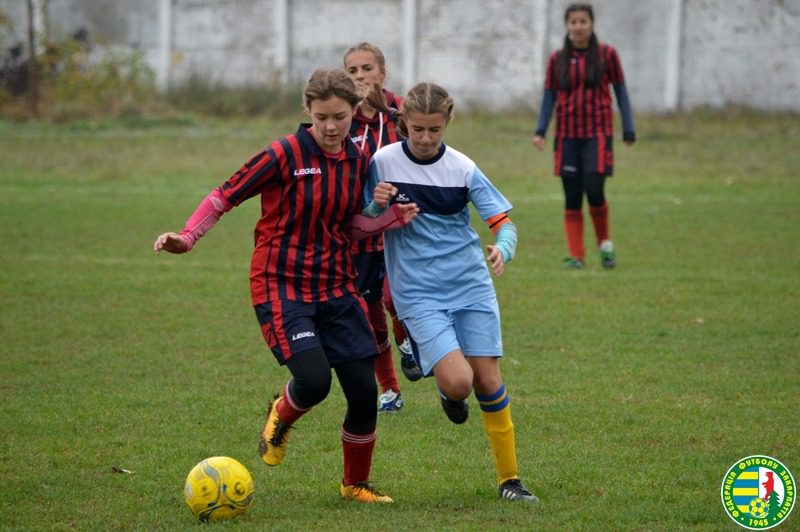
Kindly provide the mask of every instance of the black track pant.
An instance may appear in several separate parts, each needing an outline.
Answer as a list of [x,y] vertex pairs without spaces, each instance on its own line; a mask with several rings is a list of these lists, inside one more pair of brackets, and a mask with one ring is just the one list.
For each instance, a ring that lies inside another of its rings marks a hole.
[[565,209],[570,210],[581,210],[582,206],[582,199],[585,192],[589,206],[600,207],[605,203],[604,186],[606,177],[602,174],[598,173],[589,173],[575,176],[561,177],[565,196]]
[[[377,387],[374,375],[375,367],[375,356],[337,365],[334,369],[347,401],[347,412],[344,423],[344,430],[354,434],[367,434],[375,431],[377,414]],[[300,408],[310,408],[323,401],[330,392],[332,380],[331,368],[323,350],[318,348],[297,353],[288,360],[287,365],[293,377],[289,384],[289,393]]]

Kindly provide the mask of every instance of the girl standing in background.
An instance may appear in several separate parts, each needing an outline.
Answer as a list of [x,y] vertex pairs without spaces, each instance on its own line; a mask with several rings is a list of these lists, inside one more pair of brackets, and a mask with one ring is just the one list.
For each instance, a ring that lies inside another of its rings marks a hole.
[[586,195],[602,266],[609,269],[616,266],[615,246],[610,238],[610,210],[604,193],[605,179],[613,174],[613,155],[612,140],[613,132],[612,101],[608,85],[613,87],[622,118],[623,140],[628,146],[636,140],[632,114],[620,61],[615,49],[604,43],[599,42],[593,30],[594,14],[590,4],[572,4],[566,9],[564,18],[567,32],[562,49],[552,54],[548,63],[544,92],[535,133],[531,143],[541,151],[545,143],[544,137],[555,105],[556,115],[554,174],[561,176],[565,198],[564,225],[569,255],[564,261],[564,268],[581,270],[585,265],[585,253],[583,237],[584,225],[582,199]]

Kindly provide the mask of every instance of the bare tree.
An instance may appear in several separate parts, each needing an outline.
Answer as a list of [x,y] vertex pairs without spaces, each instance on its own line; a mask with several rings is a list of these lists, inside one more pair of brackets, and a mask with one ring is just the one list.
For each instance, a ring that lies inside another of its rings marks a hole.
[[30,57],[29,60],[29,101],[30,111],[33,117],[39,117],[39,75],[37,58],[36,53],[34,14],[34,5],[33,0],[27,0],[28,16],[28,41]]

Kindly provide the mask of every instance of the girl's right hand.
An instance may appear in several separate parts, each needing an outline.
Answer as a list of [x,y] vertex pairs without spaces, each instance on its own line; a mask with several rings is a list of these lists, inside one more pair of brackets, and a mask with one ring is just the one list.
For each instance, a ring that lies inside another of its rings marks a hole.
[[373,192],[373,198],[375,203],[382,209],[387,208],[392,198],[397,194],[398,190],[395,186],[387,182],[379,182],[376,186]]
[[534,147],[541,151],[543,150],[545,145],[545,138],[539,135],[534,135],[533,140],[532,138],[532,143]]
[[167,232],[158,236],[154,243],[154,250],[156,254],[159,254],[161,250],[176,254],[180,254],[189,251],[189,245],[185,238],[180,235],[173,232]]

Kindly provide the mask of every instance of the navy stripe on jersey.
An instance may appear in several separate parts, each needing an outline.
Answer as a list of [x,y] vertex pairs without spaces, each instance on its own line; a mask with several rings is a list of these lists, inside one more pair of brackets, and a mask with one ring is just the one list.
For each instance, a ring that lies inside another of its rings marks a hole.
[[[414,178],[402,181],[394,181],[387,175],[387,181],[398,188],[398,193],[392,198],[391,203],[403,203],[412,202],[417,204],[421,214],[451,215],[461,212],[467,205],[469,201],[469,189],[467,185],[467,175],[453,174],[448,176],[447,183],[434,185],[429,182],[415,182]],[[405,156],[414,163],[423,167],[434,164],[443,158],[447,149],[446,145],[442,144],[438,152],[434,157],[423,160],[417,158],[413,155],[406,139],[401,145]]]
[[238,205],[242,202],[260,193],[263,184],[267,177],[275,172],[275,165],[276,161],[275,154],[270,149],[266,149],[255,156],[234,174],[227,182],[222,185],[221,190],[224,194],[227,189],[232,189],[232,193],[226,194],[226,198],[234,205]]
[[362,190],[367,170],[367,158],[347,139],[344,152],[337,158],[325,155],[314,140],[306,124],[302,124],[296,133],[277,140],[252,159],[219,188],[227,199],[236,205],[257,194],[261,194],[261,216],[255,228],[255,247],[251,264],[251,293],[254,305],[281,299],[306,302],[323,301],[349,294],[357,294],[354,282],[356,276],[350,249],[348,229],[353,216],[361,210]]
[[413,202],[417,204],[421,214],[451,215],[461,212],[468,204],[468,195],[469,191],[467,187],[447,187],[400,182],[389,182],[398,188],[398,194],[392,199],[392,203],[402,203]]

